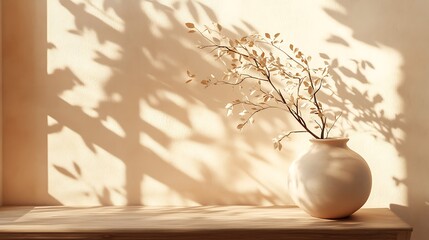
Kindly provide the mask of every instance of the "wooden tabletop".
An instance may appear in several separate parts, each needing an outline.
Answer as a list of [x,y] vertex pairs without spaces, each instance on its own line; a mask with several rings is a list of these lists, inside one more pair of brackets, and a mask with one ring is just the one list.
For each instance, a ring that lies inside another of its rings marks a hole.
[[311,217],[296,207],[270,207],[236,206],[167,207],[95,207],[83,208],[61,207],[0,207],[0,239],[4,238],[13,239],[49,237],[55,239],[129,239],[182,239],[315,239],[323,235],[333,239],[358,239],[363,236],[367,239],[408,239],[412,228],[387,209],[379,209],[373,208],[361,209],[349,218],[337,220],[320,219]]

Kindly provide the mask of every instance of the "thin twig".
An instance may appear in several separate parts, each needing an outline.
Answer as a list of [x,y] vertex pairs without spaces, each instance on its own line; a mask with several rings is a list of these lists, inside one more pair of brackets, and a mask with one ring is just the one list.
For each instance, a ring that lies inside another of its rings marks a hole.
[[282,138],[277,139],[277,143],[278,142],[280,143],[284,138],[288,137],[292,134],[299,133],[307,133],[307,131],[301,130],[296,130],[294,131],[290,131],[286,134],[281,137]]
[[340,114],[336,118],[332,125],[328,130],[326,136],[327,139],[329,136],[329,134],[331,130],[336,123],[339,118],[341,117],[342,113],[341,111]]

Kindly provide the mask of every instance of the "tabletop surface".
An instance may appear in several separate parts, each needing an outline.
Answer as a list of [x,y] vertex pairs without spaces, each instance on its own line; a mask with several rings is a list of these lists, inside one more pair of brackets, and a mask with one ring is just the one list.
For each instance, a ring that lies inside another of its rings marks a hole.
[[111,232],[119,232],[130,231],[134,232],[145,231],[179,231],[202,230],[241,230],[246,229],[261,230],[304,231],[349,230],[360,230],[411,231],[411,227],[405,223],[388,209],[376,208],[363,208],[348,218],[335,220],[321,219],[311,217],[297,207],[278,206],[272,207],[238,206],[211,206],[189,207],[88,207],[0,207],[0,233],[11,232],[15,233],[38,232],[63,232],[101,232],[107,229]]

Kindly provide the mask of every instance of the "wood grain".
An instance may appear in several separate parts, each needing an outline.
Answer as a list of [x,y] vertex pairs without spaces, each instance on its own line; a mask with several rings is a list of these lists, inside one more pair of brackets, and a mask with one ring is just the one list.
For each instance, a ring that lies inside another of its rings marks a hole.
[[286,240],[331,239],[335,240],[348,239],[363,239],[404,240],[409,239],[412,228],[387,209],[362,209],[349,218],[337,220],[318,219],[309,216],[298,208],[292,207],[217,206],[204,206],[183,208],[173,207],[100,207],[82,208],[60,207],[6,207],[0,208],[0,239],[173,239],[269,239]]

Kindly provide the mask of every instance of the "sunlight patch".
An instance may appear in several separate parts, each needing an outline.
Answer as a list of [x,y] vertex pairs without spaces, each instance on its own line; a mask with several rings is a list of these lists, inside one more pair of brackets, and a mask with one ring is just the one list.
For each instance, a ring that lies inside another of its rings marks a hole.
[[191,133],[191,129],[180,120],[177,118],[168,114],[160,109],[156,109],[151,106],[145,101],[141,99],[140,104],[140,115],[141,119],[154,127],[169,137],[173,139],[177,139],[184,138],[188,137]]
[[126,134],[124,130],[121,126],[115,119],[110,116],[107,116],[105,119],[101,120],[101,124],[107,128],[105,129],[107,129],[113,132],[117,135],[123,138],[127,137],[126,136]]
[[[55,134],[48,135],[48,185],[49,193],[62,204],[69,205],[91,206],[98,205],[122,205],[126,203],[125,193],[123,188],[125,183],[125,171],[126,167],[123,161],[114,155],[115,151],[109,152],[116,147],[112,141],[112,146],[106,146],[109,150],[99,147],[96,142],[91,142],[98,137],[87,138],[86,135],[82,135],[65,126],[62,131]],[[55,122],[50,116],[48,119],[51,123]]]
[[194,106],[189,107],[188,115],[192,126],[192,130],[198,134],[205,137],[215,139],[225,139],[226,132],[223,121],[222,116],[215,112],[203,106],[198,106],[194,105]]

